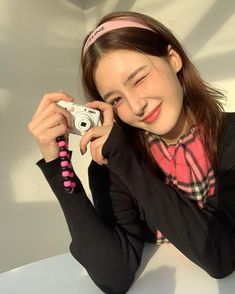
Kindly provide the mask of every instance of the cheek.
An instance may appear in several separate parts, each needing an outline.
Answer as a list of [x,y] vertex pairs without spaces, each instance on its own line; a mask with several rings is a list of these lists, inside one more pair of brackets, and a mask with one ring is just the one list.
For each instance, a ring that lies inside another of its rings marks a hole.
[[133,117],[134,117],[132,112],[128,106],[129,105],[123,104],[121,105],[116,109],[116,113],[119,118],[124,122],[128,124],[131,124],[133,121]]
[[178,103],[182,108],[183,100],[183,89],[179,81],[177,80],[176,92],[177,94],[178,99]]
[[169,103],[170,103],[178,107],[180,107],[181,104],[182,106],[183,98],[183,90],[181,85],[177,77],[178,76],[172,76],[169,80],[168,84],[166,88],[166,92],[168,95],[169,99]]

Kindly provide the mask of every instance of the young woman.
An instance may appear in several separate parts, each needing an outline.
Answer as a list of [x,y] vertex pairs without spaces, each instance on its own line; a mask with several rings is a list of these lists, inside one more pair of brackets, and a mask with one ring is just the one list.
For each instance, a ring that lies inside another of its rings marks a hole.
[[63,184],[59,155],[59,148],[56,139],[59,135],[67,138],[71,120],[69,112],[56,104],[58,100],[73,101],[72,97],[62,92],[45,94],[28,127],[36,139],[43,156],[38,164],[59,201],[63,210],[72,238],[70,249],[73,256],[84,266],[95,283],[106,293],[125,293],[133,282],[141,260],[142,251],[145,242],[155,242],[159,244],[168,241],[175,245],[183,254],[215,278],[222,278],[234,271],[235,229],[235,114],[223,112],[222,101],[223,95],[217,90],[202,81],[197,71],[172,33],[160,23],[148,16],[132,12],[121,12],[108,15],[101,19],[97,27],[85,40],[82,53],[82,79],[89,107],[100,109],[102,113],[102,126],[91,128],[82,138],[80,142],[81,153],[85,153],[89,142],[92,161],[89,167],[89,179],[94,205],[88,199],[80,181],[75,174],[74,181],[76,186],[71,193],[66,193]]

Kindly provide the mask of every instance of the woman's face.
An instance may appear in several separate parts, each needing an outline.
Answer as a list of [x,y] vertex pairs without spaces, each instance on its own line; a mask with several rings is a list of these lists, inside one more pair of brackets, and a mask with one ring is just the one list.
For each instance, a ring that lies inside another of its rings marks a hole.
[[182,135],[184,131],[186,122],[183,110],[183,93],[181,85],[177,77],[177,72],[181,69],[182,65],[181,58],[170,46],[168,58],[158,57],[148,55],[128,50],[117,50],[109,53],[102,57],[95,72],[95,82],[99,93],[106,102],[112,104],[115,111],[119,118],[124,122],[134,127],[142,129],[159,135],[164,139],[166,143],[172,143]]

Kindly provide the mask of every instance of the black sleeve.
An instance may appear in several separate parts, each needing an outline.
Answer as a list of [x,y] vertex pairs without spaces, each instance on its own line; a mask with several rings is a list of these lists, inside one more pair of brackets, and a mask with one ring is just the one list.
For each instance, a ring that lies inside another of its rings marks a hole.
[[229,144],[229,150],[223,150],[222,154],[226,154],[226,158],[229,158],[227,167],[223,162],[224,169],[217,175],[216,196],[208,197],[208,201],[203,209],[197,207],[193,201],[188,198],[186,194],[177,188],[173,188],[167,185],[158,177],[149,171],[143,163],[138,159],[127,139],[120,141],[120,137],[126,137],[118,126],[114,126],[110,135],[103,148],[103,156],[109,159],[108,167],[117,174],[126,185],[133,197],[137,200],[138,204],[144,211],[147,222],[152,231],[159,229],[166,238],[171,242],[186,256],[198,265],[204,269],[212,276],[216,278],[221,278],[231,273],[234,269],[235,211],[235,158],[234,154],[235,142],[235,135],[229,136],[230,140],[225,146]]
[[46,163],[42,159],[38,164],[44,174],[59,202],[63,210],[71,236],[72,240],[70,248],[72,254],[86,269],[88,273],[95,283],[106,293],[126,293],[134,279],[135,275],[140,263],[143,247],[143,242],[138,210],[128,191],[117,176],[109,171],[105,166],[99,166],[93,162],[90,166],[89,171],[90,183],[94,201],[95,208],[87,197],[79,179],[75,176],[76,185],[77,185],[73,194],[68,194],[64,192],[59,159]]

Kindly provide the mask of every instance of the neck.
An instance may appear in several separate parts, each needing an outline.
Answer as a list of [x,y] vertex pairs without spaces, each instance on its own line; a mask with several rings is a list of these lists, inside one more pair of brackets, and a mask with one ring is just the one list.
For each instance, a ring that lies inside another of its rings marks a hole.
[[188,121],[186,118],[185,111],[182,109],[180,116],[173,130],[167,134],[166,134],[160,137],[165,143],[167,145],[172,145],[177,143],[181,136],[185,134],[188,130],[190,126]]

